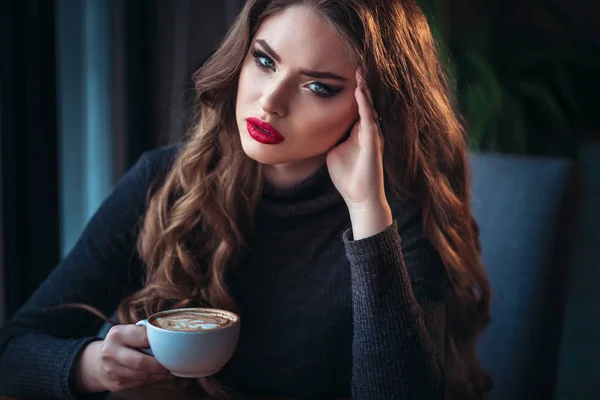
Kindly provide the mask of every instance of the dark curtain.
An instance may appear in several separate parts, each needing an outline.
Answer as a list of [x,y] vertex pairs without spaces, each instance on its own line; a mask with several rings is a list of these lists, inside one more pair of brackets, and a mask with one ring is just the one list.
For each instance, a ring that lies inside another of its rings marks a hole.
[[112,0],[113,17],[114,101],[115,130],[120,141],[124,164],[116,168],[119,176],[134,163],[143,151],[179,141],[185,131],[190,103],[194,95],[190,76],[216,48],[240,7],[240,0],[225,0],[217,2],[210,0],[177,0],[156,2],[144,0]]
[[138,159],[143,152],[155,148],[158,144],[156,128],[157,118],[157,108],[156,93],[154,85],[156,73],[156,43],[157,15],[154,2],[145,0],[112,0],[113,23],[112,46],[114,50],[113,54],[114,98],[114,124],[116,131],[116,137],[121,140],[122,150],[121,157],[117,157],[117,162],[125,164],[116,172],[119,176]]
[[0,114],[2,192],[2,224],[5,303],[5,317],[11,316],[47,275],[59,258],[59,234],[57,170],[57,143],[54,27],[54,0],[9,1],[3,0],[0,4],[0,61],[1,75]]
[[[2,263],[4,270],[4,281],[0,282],[4,290],[4,318],[10,318],[57,264],[60,256],[59,183],[58,151],[57,82],[56,27],[55,0],[32,0],[22,1],[0,0],[1,129],[2,243]],[[156,122],[155,70],[154,33],[156,29],[155,9],[150,2],[143,0],[114,1],[112,5],[114,23],[111,41],[115,50],[113,61],[114,89],[114,133],[118,143],[115,148],[116,180],[145,151],[155,148],[158,144],[154,127]]]
[[[0,61],[1,75],[0,100],[1,166],[0,193],[1,197],[0,268],[4,266],[4,281],[0,283],[4,290],[4,317],[9,319],[58,263],[60,254],[59,185],[59,146],[57,90],[56,6],[60,0],[0,0]],[[115,137],[114,158],[115,182],[145,151],[179,140],[185,131],[186,100],[190,99],[190,78],[193,71],[214,51],[239,9],[240,0],[183,0],[163,1],[133,0],[109,0],[112,30],[110,34],[112,69],[112,132],[106,133]],[[0,300],[0,322],[2,316]]]

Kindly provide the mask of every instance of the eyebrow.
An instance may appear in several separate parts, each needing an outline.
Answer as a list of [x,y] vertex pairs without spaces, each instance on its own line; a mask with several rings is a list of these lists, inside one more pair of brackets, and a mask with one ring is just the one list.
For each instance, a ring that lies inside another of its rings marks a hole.
[[[330,72],[310,70],[306,69],[302,69],[298,71],[303,75],[314,78],[321,79],[330,79],[344,81],[348,80],[345,78]],[[278,62],[281,63],[281,57],[262,39],[255,40],[263,49],[266,53]]]

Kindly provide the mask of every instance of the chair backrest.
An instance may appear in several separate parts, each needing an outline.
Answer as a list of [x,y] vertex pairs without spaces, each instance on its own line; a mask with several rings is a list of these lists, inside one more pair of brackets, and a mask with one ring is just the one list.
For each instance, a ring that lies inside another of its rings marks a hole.
[[554,395],[571,256],[573,234],[579,218],[577,211],[581,187],[575,166],[567,160],[472,153],[470,157],[472,180],[472,208],[480,229],[483,262],[493,290],[491,305],[492,322],[479,342],[478,354],[485,368],[494,381],[494,388],[490,394],[490,399],[552,399]]

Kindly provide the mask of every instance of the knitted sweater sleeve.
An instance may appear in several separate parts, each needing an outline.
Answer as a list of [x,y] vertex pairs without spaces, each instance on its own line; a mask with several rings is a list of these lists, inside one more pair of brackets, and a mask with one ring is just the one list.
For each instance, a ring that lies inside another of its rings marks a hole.
[[21,398],[49,398],[72,399],[77,398],[71,387],[74,362],[82,349],[90,342],[99,339],[96,335],[103,321],[88,312],[79,309],[55,307],[67,303],[83,303],[97,308],[107,315],[113,313],[119,302],[139,284],[141,275],[135,249],[138,225],[145,208],[145,202],[152,175],[152,160],[147,154],[123,177],[92,218],[74,247],[16,314],[0,331],[0,395],[9,395]]
[[445,310],[450,286],[444,267],[438,253],[423,234],[420,211],[415,207],[408,207],[388,228],[376,235],[356,241],[352,240],[352,230],[344,231],[344,243],[351,270],[354,325],[353,348],[352,395],[354,399],[443,399],[445,390],[444,364],[444,348],[446,317]]

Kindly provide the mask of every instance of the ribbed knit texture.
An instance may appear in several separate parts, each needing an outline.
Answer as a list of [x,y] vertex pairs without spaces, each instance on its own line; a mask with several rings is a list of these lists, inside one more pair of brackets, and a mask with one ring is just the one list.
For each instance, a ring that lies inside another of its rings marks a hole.
[[[413,201],[388,197],[395,219],[394,224],[375,236],[353,242],[348,211],[324,167],[308,179],[289,189],[279,190],[266,184],[256,216],[254,234],[248,239],[249,249],[238,264],[226,274],[227,282],[239,306],[242,322],[241,336],[234,357],[216,377],[225,385],[239,392],[306,398],[352,397],[356,399],[442,399],[444,390],[443,357],[444,351],[445,305],[449,288],[447,278],[439,256],[423,235],[419,209]],[[80,310],[47,310],[66,301],[92,304],[110,315],[124,297],[140,287],[142,272],[135,248],[135,242],[148,188],[167,171],[177,148],[166,148],[146,154],[120,182],[89,223],[79,242],[14,318],[0,330],[0,393],[27,398],[45,397],[75,399],[71,386],[74,362],[81,349],[94,338],[102,322]]]

